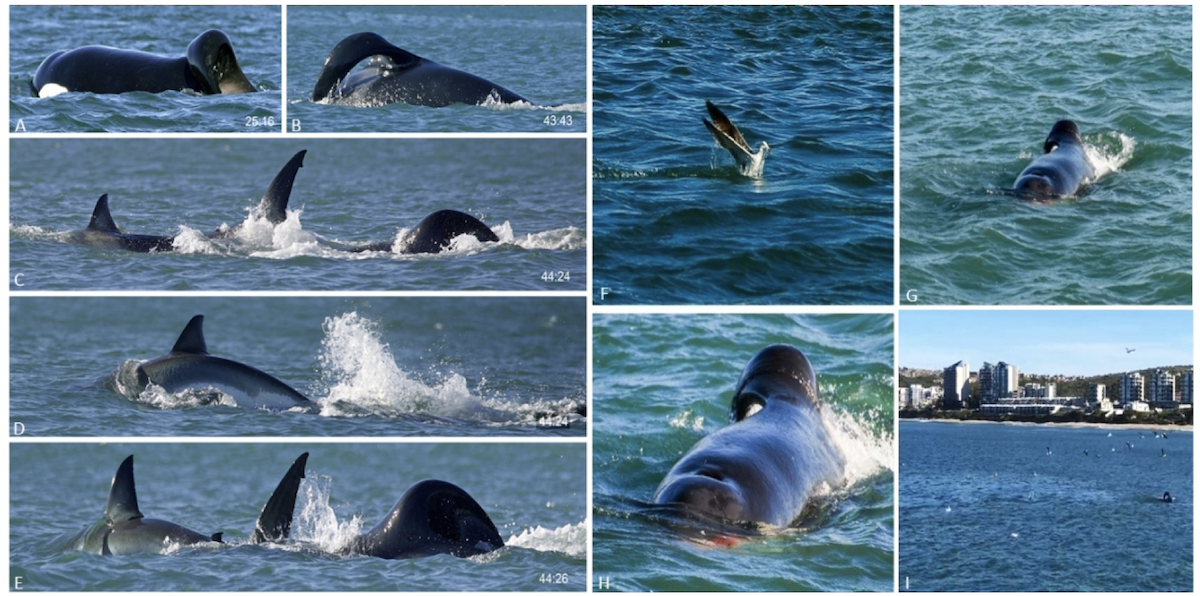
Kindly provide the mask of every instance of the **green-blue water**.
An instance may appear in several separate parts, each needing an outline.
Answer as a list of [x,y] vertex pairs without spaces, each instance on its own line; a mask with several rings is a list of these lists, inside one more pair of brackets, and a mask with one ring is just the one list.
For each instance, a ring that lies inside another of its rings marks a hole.
[[[992,592],[1075,591],[1083,592],[1190,591],[1194,589],[1193,432],[1166,428],[1167,439],[1155,438],[1152,430],[1106,426],[1070,427],[1055,424],[1037,425],[901,421],[900,425],[899,514],[899,587],[917,591]],[[1157,500],[1167,491],[1178,500],[1170,504]]]
[[[1192,300],[1192,88],[1192,8],[1188,6],[903,6],[900,11],[900,292],[916,291],[921,304],[1190,304]],[[1063,118],[1076,121],[1102,176],[1078,197],[1031,204],[1003,193],[1036,155],[1053,123]]]
[[[526,437],[585,436],[587,423],[578,410],[586,401],[586,311],[584,298],[244,298],[71,298],[15,297],[10,302],[10,417],[24,425],[25,437],[92,436],[275,436],[279,437],[510,436]],[[110,390],[105,383],[119,368],[168,354],[187,322],[196,314],[205,314],[204,331],[209,353],[260,369],[288,384],[321,406],[320,414],[255,410],[205,401],[189,391],[174,396],[158,388],[129,397]]]
[[[593,143],[594,245],[593,299],[599,304],[889,304],[893,301],[894,7],[700,6],[672,7],[596,7],[593,12],[594,139]],[[717,146],[703,124],[706,98],[721,108],[755,149],[765,140],[770,146],[760,180],[743,177],[729,154]]]
[[[26,132],[281,132],[282,122],[281,8],[277,6],[211,6],[103,5],[33,6],[9,6],[9,131],[18,132],[18,120]],[[68,93],[45,99],[34,98],[30,85],[41,61],[56,51],[95,45],[142,51],[170,58],[183,57],[191,40],[208,29],[219,29],[229,37],[243,72],[260,93],[202,96],[192,92],[170,91],[156,94],[141,92],[114,94]]]
[[[724,315],[597,315],[593,325],[594,402],[593,406],[594,576],[607,577],[613,590],[758,591],[891,591],[893,584],[893,463],[896,442],[892,433],[893,323],[889,315],[782,316]],[[847,456],[847,485],[838,491],[836,506],[806,523],[807,528],[778,529],[729,547],[691,540],[647,514],[646,507],[666,472],[702,437],[727,424],[730,397],[745,365],[758,350],[776,342],[798,346],[812,361],[839,448]]]
[[[587,25],[586,6],[288,6],[288,131],[298,120],[301,132],[516,132],[587,133]],[[346,36],[361,32],[375,32],[396,46],[427,59],[488,79],[530,100],[533,105],[485,107],[457,104],[440,108],[394,104],[370,108],[312,103],[313,88],[330,51]]]
[[[300,290],[323,291],[388,290],[582,290],[586,283],[586,142],[582,139],[238,139],[17,139],[10,142],[10,266],[25,290]],[[346,252],[338,247],[395,239],[431,212],[451,208],[475,215],[495,231],[501,242],[468,244],[436,255]],[[174,253],[148,254],[69,244],[67,232],[84,229],[99,195],[107,193],[114,221],[130,233],[180,236]],[[202,233],[244,222],[280,169],[301,149],[308,151],[291,192],[289,220],[277,226],[249,225],[231,239],[207,239]],[[565,281],[544,281],[545,273],[563,273]]]
[[[22,591],[110,591],[167,592],[180,591],[333,592],[585,590],[587,546],[586,451],[583,444],[234,444],[24,444],[10,447],[10,583],[21,577]],[[446,554],[402,561],[336,553],[340,545],[375,526],[411,484],[426,478],[444,479],[466,490],[489,515],[507,546],[495,552],[464,560]],[[116,557],[61,551],[67,540],[103,517],[110,481],[120,462],[133,453],[139,508],[147,517],[167,520],[205,533],[224,532],[225,546],[185,548],[171,554]],[[253,545],[246,543],[263,504],[296,457],[309,451],[306,475],[299,490],[290,541],[282,544]],[[565,574],[566,584],[539,583],[541,574]]]

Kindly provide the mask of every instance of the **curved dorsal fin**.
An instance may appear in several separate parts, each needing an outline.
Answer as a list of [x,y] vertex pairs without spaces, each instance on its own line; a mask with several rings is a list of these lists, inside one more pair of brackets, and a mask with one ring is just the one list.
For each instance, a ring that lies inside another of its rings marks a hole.
[[271,224],[278,224],[286,221],[286,212],[295,177],[299,168],[303,167],[303,159],[307,150],[301,150],[280,170],[263,196],[258,209],[260,216],[265,217]]
[[90,230],[114,233],[120,233],[116,225],[111,216],[108,205],[108,195],[103,193],[98,200],[90,219],[87,229]]
[[177,352],[208,355],[202,328],[204,315],[196,315],[189,322],[180,335],[171,351]]
[[367,32],[352,34],[339,42],[328,56],[313,91],[312,101],[318,102],[326,98],[334,89],[359,62],[372,56],[386,56],[392,60],[394,68],[403,69],[416,65],[423,58],[395,46],[378,34]]
[[114,523],[143,518],[138,506],[133,473],[133,455],[129,455],[122,463],[113,478],[105,513],[107,519],[110,523]]
[[288,538],[294,514],[296,498],[301,479],[305,477],[304,470],[309,453],[305,452],[296,460],[280,482],[261,512],[251,538],[251,543],[255,544],[267,541],[280,540]]

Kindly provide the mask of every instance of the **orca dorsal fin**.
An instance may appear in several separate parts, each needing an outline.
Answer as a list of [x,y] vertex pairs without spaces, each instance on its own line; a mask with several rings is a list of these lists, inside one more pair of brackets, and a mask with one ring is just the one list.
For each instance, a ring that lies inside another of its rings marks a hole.
[[399,70],[410,68],[420,63],[423,59],[416,55],[393,45],[381,36],[370,32],[362,32],[348,36],[336,45],[327,58],[313,91],[312,101],[319,102],[329,96],[352,69],[364,59],[374,56],[384,56],[392,60],[392,68]]
[[293,518],[296,498],[301,479],[305,477],[305,466],[309,454],[306,452],[297,458],[266,503],[257,521],[251,540],[252,544],[288,538]]
[[189,322],[185,328],[181,333],[171,351],[176,352],[188,353],[206,355],[208,354],[202,328],[204,315],[196,315]]
[[268,188],[261,201],[258,209],[260,217],[265,217],[271,224],[279,224],[286,220],[286,212],[295,177],[298,171],[303,165],[303,160],[307,150],[301,150],[280,170]]
[[120,232],[111,216],[108,205],[108,195],[103,193],[98,200],[90,219],[87,229],[97,231],[112,233],[116,234]]
[[218,532],[210,535],[210,540],[214,542],[223,543],[223,532]]
[[122,462],[113,478],[105,513],[105,516],[110,523],[115,523],[142,518],[143,516],[139,509],[136,494],[133,470],[133,455],[130,455]]

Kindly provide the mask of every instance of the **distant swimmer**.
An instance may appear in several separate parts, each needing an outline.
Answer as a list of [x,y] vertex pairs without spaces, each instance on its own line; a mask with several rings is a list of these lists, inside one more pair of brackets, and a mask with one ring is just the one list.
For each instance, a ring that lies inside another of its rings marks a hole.
[[761,178],[765,158],[770,148],[765,141],[761,143],[757,152],[753,152],[737,127],[710,101],[706,101],[706,108],[712,120],[702,119],[703,123],[719,145],[728,151],[738,164],[742,174],[749,177]]
[[1174,499],[1170,494],[1169,492],[1164,492],[1164,493],[1160,500],[1163,502],[1169,503],[1174,501]]

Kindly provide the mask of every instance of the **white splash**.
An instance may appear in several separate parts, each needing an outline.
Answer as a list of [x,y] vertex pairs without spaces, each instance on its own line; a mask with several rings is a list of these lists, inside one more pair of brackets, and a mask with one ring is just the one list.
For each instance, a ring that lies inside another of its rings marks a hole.
[[585,557],[587,552],[587,544],[590,531],[585,521],[565,526],[554,529],[548,529],[539,525],[535,528],[525,529],[521,534],[511,536],[505,541],[506,546],[530,549],[545,552],[558,552],[575,557]]

